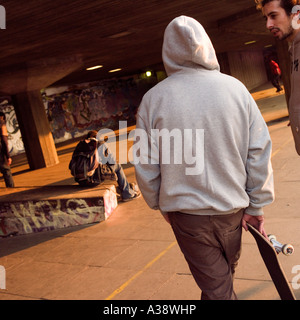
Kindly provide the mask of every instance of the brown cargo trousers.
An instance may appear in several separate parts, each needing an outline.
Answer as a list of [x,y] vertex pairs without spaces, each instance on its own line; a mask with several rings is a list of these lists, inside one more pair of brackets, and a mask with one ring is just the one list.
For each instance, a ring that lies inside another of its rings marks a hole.
[[242,228],[241,224],[244,208],[236,213],[225,215],[205,215],[205,216],[185,214],[180,212],[171,212],[168,214],[170,222],[180,248],[188,264],[192,274],[195,280],[202,292],[201,300],[238,300],[233,288],[233,280],[235,271],[241,251],[241,242]]

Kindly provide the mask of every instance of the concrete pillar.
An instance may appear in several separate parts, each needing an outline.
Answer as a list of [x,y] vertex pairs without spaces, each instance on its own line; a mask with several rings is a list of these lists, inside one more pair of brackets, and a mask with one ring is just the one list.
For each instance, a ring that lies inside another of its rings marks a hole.
[[291,73],[291,62],[290,55],[288,51],[288,45],[286,41],[276,41],[276,45],[277,53],[279,61],[279,65],[281,69],[282,73],[282,76],[281,76],[285,90],[286,101],[288,106],[291,90],[291,83],[290,79]]
[[13,102],[21,133],[29,165],[32,170],[51,166],[59,163],[58,157],[50,127],[45,110],[41,95],[39,90],[15,94],[13,97]]

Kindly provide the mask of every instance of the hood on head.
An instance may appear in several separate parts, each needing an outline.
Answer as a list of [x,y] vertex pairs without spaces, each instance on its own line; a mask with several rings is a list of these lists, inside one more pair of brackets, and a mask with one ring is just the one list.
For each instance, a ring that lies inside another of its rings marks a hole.
[[219,64],[216,55],[214,48],[208,35],[200,23],[194,19],[186,16],[180,16],[171,21],[165,30],[162,53],[163,62],[167,73],[169,76],[174,73],[182,70],[186,68],[196,68],[200,66],[209,70],[220,70]]

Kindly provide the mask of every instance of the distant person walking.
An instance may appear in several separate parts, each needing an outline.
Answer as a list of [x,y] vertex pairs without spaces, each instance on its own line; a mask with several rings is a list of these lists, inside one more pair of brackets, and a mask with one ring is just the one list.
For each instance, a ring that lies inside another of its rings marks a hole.
[[14,183],[10,167],[12,160],[9,153],[8,142],[8,134],[6,124],[6,117],[4,113],[0,111],[0,171],[3,175],[6,187],[10,188],[14,188]]
[[276,92],[279,92],[283,90],[280,84],[281,72],[280,68],[277,62],[276,62],[272,59],[270,59],[269,62],[270,67],[272,75],[272,77],[271,81],[274,87],[278,89],[277,90]]

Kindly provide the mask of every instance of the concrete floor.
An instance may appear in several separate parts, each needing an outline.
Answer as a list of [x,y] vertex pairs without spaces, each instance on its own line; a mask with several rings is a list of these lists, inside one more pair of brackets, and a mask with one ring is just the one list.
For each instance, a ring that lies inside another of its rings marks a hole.
[[[0,300],[38,300],[43,299],[60,300],[199,300],[201,292],[194,281],[176,242],[170,227],[164,220],[159,213],[148,208],[142,197],[131,202],[121,203],[109,219],[101,223],[58,230],[0,239],[0,264],[6,268],[6,290],[0,290]],[[275,233],[280,241],[293,243],[296,252],[290,257],[278,255],[282,265],[298,299],[300,299],[300,290],[296,289],[300,282],[300,270],[300,231],[300,173],[299,168],[300,160],[294,148],[291,132],[286,119],[287,114],[284,95],[275,93],[275,89],[266,86],[253,94],[267,122],[273,142],[273,165],[275,177],[276,201],[265,209],[266,225],[267,233]],[[249,233],[243,232],[243,249],[235,280],[235,290],[240,300],[278,300],[279,297],[263,263],[253,238]],[[56,166],[29,172],[27,162],[21,161],[13,169],[16,186],[37,185],[59,185],[74,183],[66,168],[75,144],[71,144],[58,150],[61,163]],[[129,181],[135,181],[133,166],[126,166],[125,172]],[[294,267],[297,273],[292,273]]]

